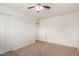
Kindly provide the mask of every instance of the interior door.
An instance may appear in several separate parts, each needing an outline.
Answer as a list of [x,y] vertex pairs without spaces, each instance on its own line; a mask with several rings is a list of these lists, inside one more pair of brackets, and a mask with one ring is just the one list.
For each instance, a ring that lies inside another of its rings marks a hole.
[[11,46],[8,46],[8,42],[9,44],[8,40],[9,42],[8,29],[8,16],[1,14],[0,15],[0,54],[10,50],[9,47]]

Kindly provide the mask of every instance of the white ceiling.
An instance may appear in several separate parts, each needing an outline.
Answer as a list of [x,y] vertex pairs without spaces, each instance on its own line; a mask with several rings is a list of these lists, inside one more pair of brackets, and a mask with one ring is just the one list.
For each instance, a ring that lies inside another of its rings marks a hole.
[[[51,17],[59,16],[72,13],[77,12],[79,12],[79,3],[44,3],[45,4],[51,7],[52,8],[48,10],[46,9],[44,10],[39,13],[37,13],[35,9],[28,9],[26,8],[34,5],[36,4],[33,3],[5,3],[1,5],[7,6],[18,11],[22,12],[34,17],[36,19],[43,19]],[[43,3],[42,3],[42,4],[43,4]]]

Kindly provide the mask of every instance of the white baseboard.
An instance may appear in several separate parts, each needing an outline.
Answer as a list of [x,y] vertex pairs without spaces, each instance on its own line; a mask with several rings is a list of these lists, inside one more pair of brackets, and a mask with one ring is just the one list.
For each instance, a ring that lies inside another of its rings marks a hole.
[[48,41],[38,40],[41,41],[51,43],[59,45],[61,45],[69,47],[77,48],[77,46],[73,46],[62,43],[58,43],[50,41]]
[[21,48],[29,45],[35,43],[35,41],[33,40],[29,42],[24,44],[17,47],[15,47],[11,50],[13,51],[17,49],[20,49]]
[[[24,44],[17,47],[12,48],[12,52],[13,51],[20,48],[27,46],[31,44],[35,43],[35,40],[33,40],[29,42]],[[11,50],[7,49],[2,49],[1,51],[0,49],[0,54],[2,54]]]
[[0,54],[2,54],[11,50],[7,49],[2,49],[1,51],[0,49]]

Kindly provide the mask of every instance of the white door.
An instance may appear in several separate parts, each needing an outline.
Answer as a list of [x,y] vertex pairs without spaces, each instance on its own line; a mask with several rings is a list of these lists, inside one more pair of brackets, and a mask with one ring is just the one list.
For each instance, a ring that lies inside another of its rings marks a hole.
[[8,28],[9,30],[8,23],[8,16],[1,14],[0,15],[0,54],[10,50],[10,46],[8,46],[9,44],[9,35]]

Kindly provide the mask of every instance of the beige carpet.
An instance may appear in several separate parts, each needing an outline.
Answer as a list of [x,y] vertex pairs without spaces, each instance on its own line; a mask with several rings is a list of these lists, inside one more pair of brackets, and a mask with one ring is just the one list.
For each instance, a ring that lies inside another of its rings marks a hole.
[[15,51],[11,51],[4,54],[1,55],[3,56],[79,56],[79,52],[76,48],[64,46],[62,45],[53,44],[45,42],[37,42],[35,43],[30,45],[16,50]]

